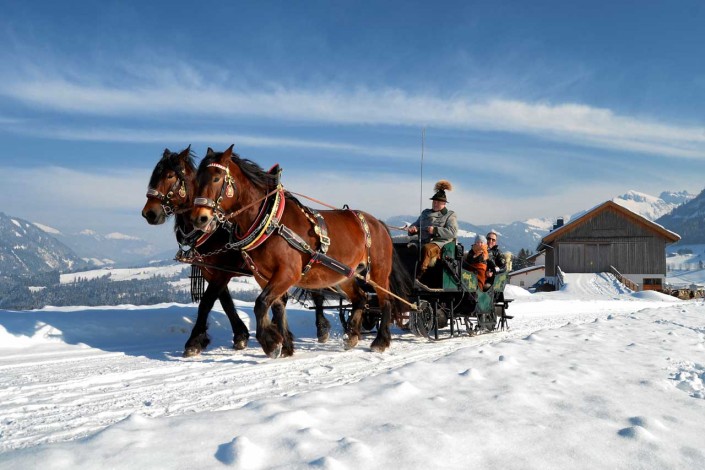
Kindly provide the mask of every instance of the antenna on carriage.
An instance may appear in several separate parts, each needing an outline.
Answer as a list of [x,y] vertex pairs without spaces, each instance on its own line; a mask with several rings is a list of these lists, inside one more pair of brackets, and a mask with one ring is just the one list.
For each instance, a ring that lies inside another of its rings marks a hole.
[[[420,205],[419,214],[423,213],[423,167],[425,144],[425,126],[422,129],[421,151],[420,174]],[[422,245],[421,239],[422,233],[421,216],[419,220],[419,225],[417,233],[418,239],[418,253],[419,261],[421,261],[422,249],[421,251]]]
[[420,207],[419,214],[423,209],[423,162],[424,158],[425,136],[425,126],[422,130],[421,151],[420,174]]

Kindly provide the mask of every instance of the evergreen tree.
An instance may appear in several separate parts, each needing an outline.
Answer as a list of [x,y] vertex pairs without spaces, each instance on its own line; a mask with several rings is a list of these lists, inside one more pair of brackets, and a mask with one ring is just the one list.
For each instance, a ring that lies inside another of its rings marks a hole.
[[512,256],[512,269],[515,270],[523,269],[534,265],[527,259],[534,254],[531,250],[522,248],[518,254]]

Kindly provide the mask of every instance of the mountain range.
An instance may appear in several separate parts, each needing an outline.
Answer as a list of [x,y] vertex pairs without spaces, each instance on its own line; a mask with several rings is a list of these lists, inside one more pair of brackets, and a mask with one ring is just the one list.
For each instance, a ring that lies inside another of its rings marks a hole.
[[705,244],[705,189],[699,195],[692,199],[687,203],[677,207],[671,212],[657,219],[656,222],[681,236],[681,244]]
[[0,211],[0,277],[29,275],[41,272],[56,271],[64,272],[86,268],[90,264],[83,260],[70,248],[53,236],[28,221],[16,217],[8,216]]
[[[156,260],[170,260],[177,249],[175,245],[160,253],[156,247],[136,237],[119,233],[101,234],[88,230],[67,234],[47,226],[0,213],[0,276],[21,275],[55,270],[65,272],[104,266],[134,266],[151,264]],[[613,199],[617,203],[678,233],[683,237],[682,243],[705,243],[705,191],[696,196],[685,192],[665,192],[656,197],[634,191],[630,191]],[[491,228],[499,233],[500,246],[503,251],[518,253],[522,248],[535,251],[539,242],[553,227],[555,219],[537,218],[506,224],[478,225],[459,220],[459,241],[469,248],[476,234],[486,234]],[[391,226],[402,226],[415,220],[415,215],[400,215],[385,220]],[[562,217],[566,223],[578,214],[574,214]],[[393,230],[393,235],[404,235],[399,231]]]
[[[552,229],[556,219],[542,218],[535,218],[506,224],[477,225],[462,221],[458,221],[459,229],[458,240],[468,248],[473,242],[474,237],[478,234],[486,235],[493,228],[499,235],[500,248],[504,251],[508,251],[516,254],[523,248],[534,252],[540,242]],[[657,197],[631,190],[611,200],[646,218],[654,221],[664,216],[677,208],[683,208],[697,196],[684,191],[669,191],[663,192]],[[416,220],[417,216],[394,216],[386,221],[389,225],[400,227]],[[581,211],[575,214],[563,216],[564,224],[585,212]],[[705,239],[705,227],[700,226],[700,231]],[[394,230],[393,235],[400,233]],[[680,209],[685,213],[688,209]],[[668,224],[661,224],[669,228]],[[681,234],[675,228],[675,232]]]

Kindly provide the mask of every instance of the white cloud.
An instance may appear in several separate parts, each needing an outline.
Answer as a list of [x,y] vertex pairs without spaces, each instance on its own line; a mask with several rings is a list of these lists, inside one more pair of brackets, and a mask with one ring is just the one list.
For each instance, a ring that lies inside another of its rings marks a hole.
[[[336,207],[341,207],[345,204],[354,209],[364,210],[381,219],[399,215],[417,215],[421,210],[430,206],[430,198],[435,181],[425,181],[421,191],[418,179],[400,178],[394,175],[358,175],[354,178],[342,173],[317,174],[314,183],[308,173],[287,172],[284,183],[289,190],[304,194]],[[453,190],[448,192],[449,208],[457,213],[460,220],[477,224],[506,223],[536,217],[553,217],[567,215],[597,205],[625,191],[618,185],[596,184],[585,187],[557,187],[547,195],[543,193],[518,198],[514,195],[478,190],[456,183]],[[326,209],[302,198],[303,203],[321,209]]]
[[171,79],[160,82],[141,81],[139,85],[121,88],[98,83],[84,84],[70,79],[37,77],[6,82],[0,89],[0,93],[32,106],[61,112],[108,116],[204,116],[226,118],[242,117],[327,124],[410,126],[426,126],[462,130],[498,131],[522,134],[587,146],[689,158],[705,158],[705,128],[664,123],[657,120],[619,115],[608,109],[573,103],[536,103],[502,99],[413,95],[396,89],[372,90],[361,88],[352,91],[331,89],[323,90],[290,89],[281,87],[271,87],[267,89],[241,89],[215,84],[204,84],[202,78],[190,78],[187,83],[179,83]]
[[9,213],[19,216],[41,210],[49,212],[56,211],[65,219],[81,220],[86,210],[110,213],[117,211],[134,211],[138,217],[145,200],[145,194],[149,176],[137,171],[108,170],[96,173],[85,172],[58,167],[48,167],[40,169],[5,167],[0,169],[0,199],[6,202],[4,208]]

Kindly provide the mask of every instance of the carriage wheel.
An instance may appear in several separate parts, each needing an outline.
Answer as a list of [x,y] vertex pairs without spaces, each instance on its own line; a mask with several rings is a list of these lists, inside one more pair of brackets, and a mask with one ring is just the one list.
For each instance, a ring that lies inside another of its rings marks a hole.
[[430,334],[433,330],[433,311],[429,301],[421,300],[418,304],[418,309],[409,312],[409,328],[412,333],[418,336],[429,338]]

